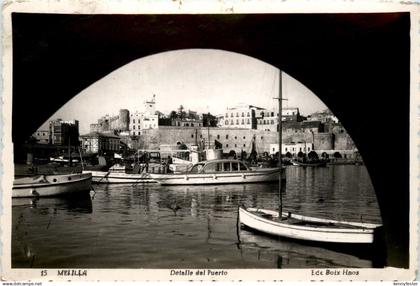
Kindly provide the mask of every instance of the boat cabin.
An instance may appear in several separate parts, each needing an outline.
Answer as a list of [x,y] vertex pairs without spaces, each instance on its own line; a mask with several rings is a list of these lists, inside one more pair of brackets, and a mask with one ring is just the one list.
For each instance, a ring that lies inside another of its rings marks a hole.
[[188,172],[189,173],[206,173],[227,172],[233,172],[248,171],[249,169],[243,162],[235,160],[214,160],[216,161],[199,162],[201,163],[194,164]]

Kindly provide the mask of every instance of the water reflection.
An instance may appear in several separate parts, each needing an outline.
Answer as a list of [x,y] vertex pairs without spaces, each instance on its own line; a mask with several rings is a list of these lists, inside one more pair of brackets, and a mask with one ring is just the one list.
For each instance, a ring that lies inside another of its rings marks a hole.
[[[277,210],[279,203],[279,184],[257,184],[194,186],[127,185],[96,185],[93,200],[89,198],[74,200],[59,198],[32,200],[13,200],[12,217],[12,267],[45,267],[146,268],[270,268],[335,267],[369,267],[369,262],[356,256],[321,248],[314,248],[296,243],[287,243],[265,238],[258,234],[241,231],[237,228],[238,206],[243,205]],[[373,189],[365,168],[358,166],[335,166],[326,168],[307,168],[291,167],[287,169],[287,182],[282,192],[284,210],[315,216],[359,221],[362,215],[363,221],[377,223],[381,221]]]

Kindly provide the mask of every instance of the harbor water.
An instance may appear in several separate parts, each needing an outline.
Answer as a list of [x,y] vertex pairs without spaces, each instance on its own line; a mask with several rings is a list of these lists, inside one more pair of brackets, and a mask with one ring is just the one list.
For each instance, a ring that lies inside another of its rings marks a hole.
[[[228,268],[310,268],[337,267],[372,267],[371,259],[340,249],[328,249],[321,245],[312,245],[267,236],[237,227],[237,212],[240,205],[277,210],[279,205],[279,184],[249,184],[194,186],[160,186],[156,184],[142,184],[108,185],[94,185],[95,193],[74,199],[64,198],[12,199],[12,267],[17,268]],[[287,181],[282,193],[284,210],[305,215],[354,221],[381,223],[380,215],[375,193],[365,166],[339,165],[317,168],[288,166],[286,172]]]

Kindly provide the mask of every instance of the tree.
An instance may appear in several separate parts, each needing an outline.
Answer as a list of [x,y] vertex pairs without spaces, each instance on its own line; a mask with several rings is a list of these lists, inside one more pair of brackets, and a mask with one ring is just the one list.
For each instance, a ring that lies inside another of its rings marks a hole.
[[171,111],[170,114],[170,119],[176,119],[178,116],[176,111]]

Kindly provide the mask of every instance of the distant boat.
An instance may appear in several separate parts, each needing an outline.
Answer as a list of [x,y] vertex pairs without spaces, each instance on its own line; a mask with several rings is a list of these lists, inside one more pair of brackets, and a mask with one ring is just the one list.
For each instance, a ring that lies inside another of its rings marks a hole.
[[146,172],[132,173],[128,173],[126,167],[118,164],[113,166],[107,171],[83,171],[84,175],[88,173],[92,175],[92,181],[95,183],[102,183],[111,184],[115,183],[119,184],[123,183],[133,184],[152,183],[156,183],[156,180],[150,178],[150,175]]
[[91,174],[82,174],[53,175],[45,175],[15,179],[13,185],[12,196],[13,198],[24,197],[34,197],[53,196],[73,194],[86,191],[89,192],[91,188],[92,176]]
[[328,219],[317,218],[287,213],[283,212],[280,220],[279,213],[275,211],[255,208],[247,208],[239,207],[239,219],[240,223],[252,229],[272,235],[293,239],[317,242],[339,243],[352,244],[369,244],[374,242],[374,230],[382,225],[365,223],[340,221]]
[[319,161],[317,160],[312,162],[310,161],[303,162],[295,160],[293,160],[291,161],[292,165],[296,166],[311,167],[324,167],[328,164],[324,161]]
[[[65,163],[69,163],[69,159],[68,158],[64,158],[64,156],[60,156],[55,158],[54,157],[50,157],[49,161],[50,160],[52,162]],[[80,161],[77,159],[71,159],[72,163],[77,163]]]
[[[150,177],[154,179],[163,185],[196,185],[219,184],[231,184],[265,182],[274,182],[279,181],[280,172],[280,168],[259,168],[251,169],[242,161],[230,159],[219,159],[215,160],[212,160],[200,162],[193,165],[187,172],[174,174],[150,174]],[[282,177],[284,177],[284,169],[282,169]]]

